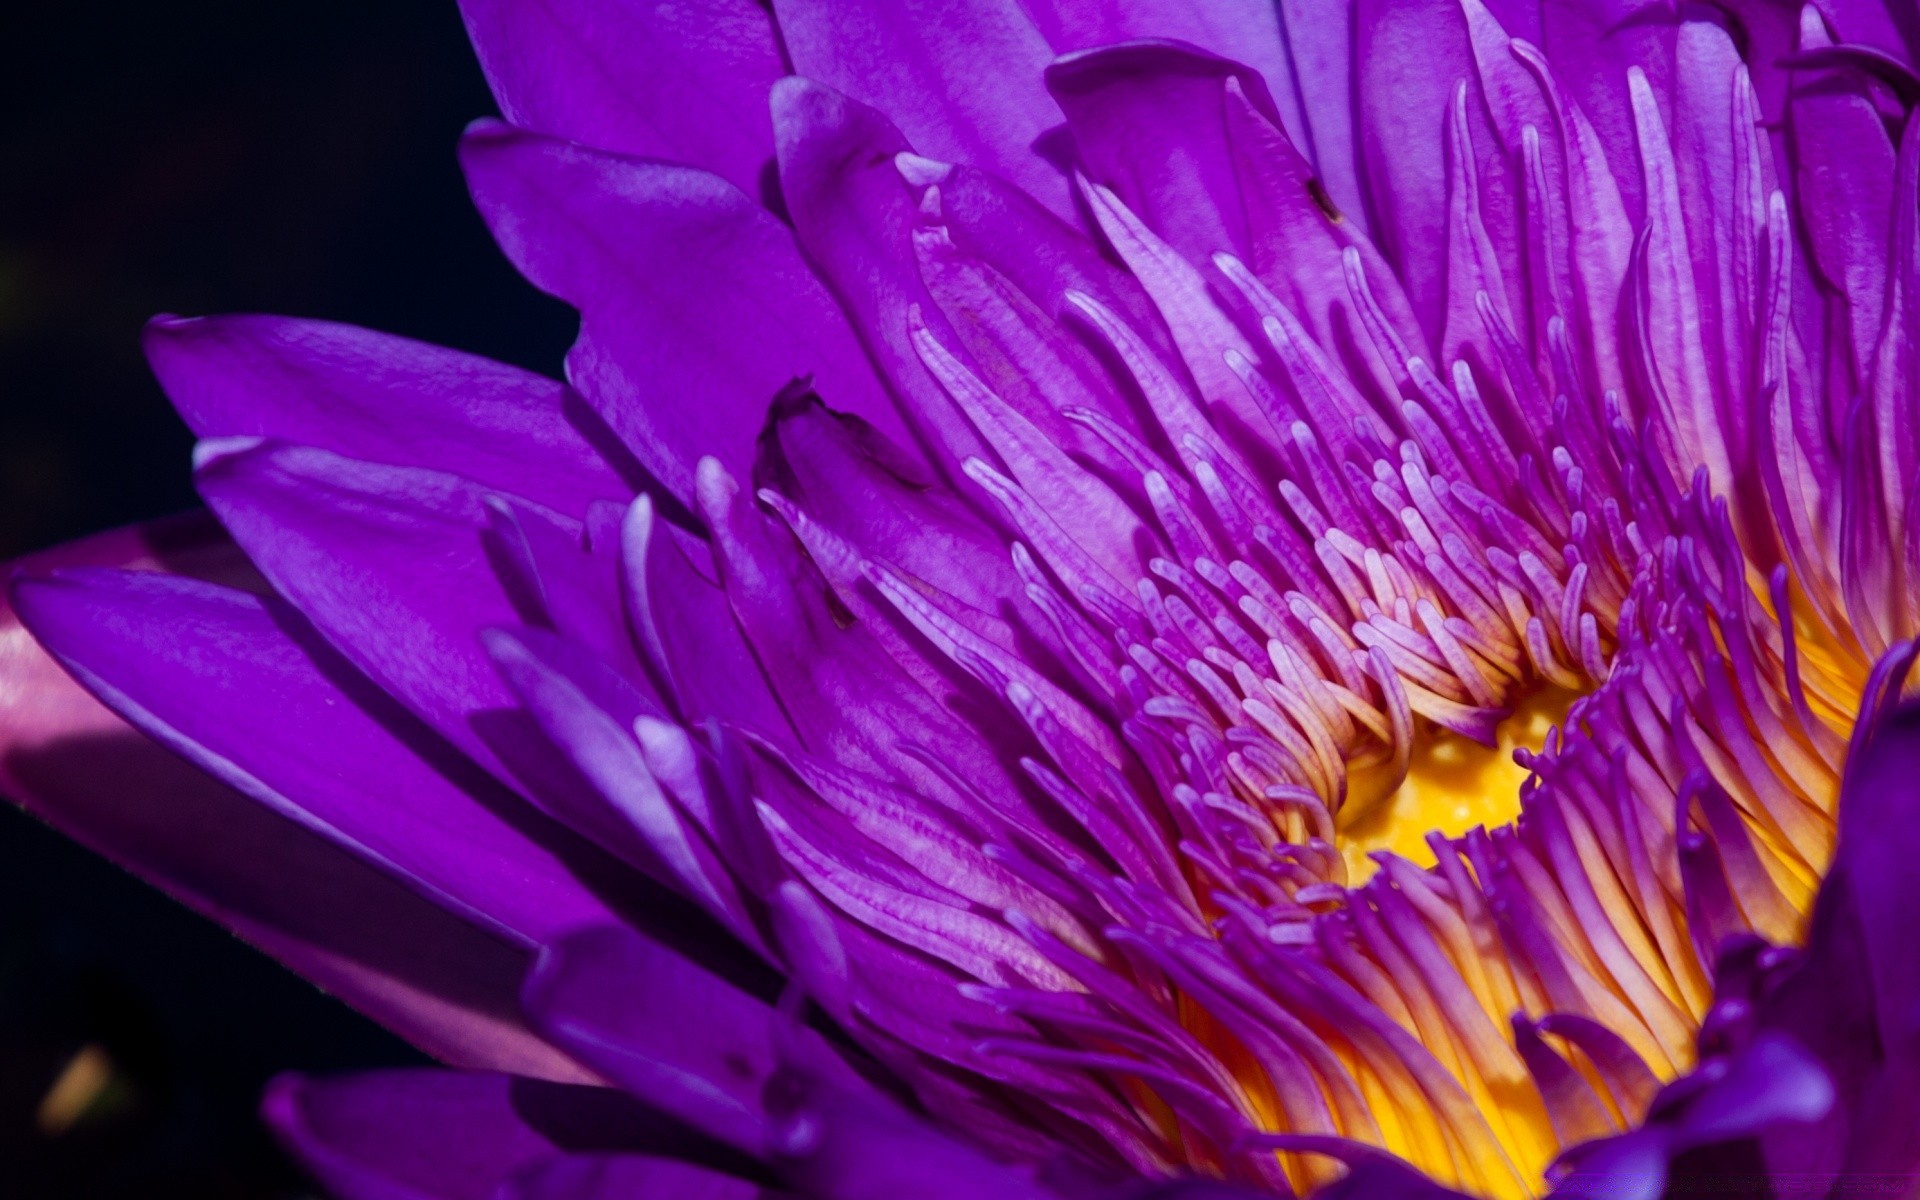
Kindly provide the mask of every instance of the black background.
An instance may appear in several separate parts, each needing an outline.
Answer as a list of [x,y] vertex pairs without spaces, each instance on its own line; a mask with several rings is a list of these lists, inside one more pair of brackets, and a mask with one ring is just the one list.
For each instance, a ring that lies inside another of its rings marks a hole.
[[[14,4],[0,21],[0,559],[96,530],[190,507],[189,437],[146,372],[137,344],[141,324],[154,312],[270,311],[346,320],[480,352],[552,373],[572,335],[571,314],[517,279],[471,210],[453,151],[465,122],[495,112],[466,44],[453,0],[340,0],[318,5],[200,0],[168,4]],[[26,1200],[287,1198],[311,1194],[254,1121],[259,1086],[279,1069],[327,1070],[418,1061],[410,1050],[250,949],[0,803],[0,1195]],[[53,1079],[87,1045],[106,1049],[122,1101],[55,1138],[35,1130],[34,1114]]]

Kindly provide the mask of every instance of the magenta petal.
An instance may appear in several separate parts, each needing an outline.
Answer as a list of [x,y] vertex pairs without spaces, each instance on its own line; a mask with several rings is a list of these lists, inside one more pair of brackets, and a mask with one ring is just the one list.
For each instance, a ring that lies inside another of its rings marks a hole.
[[744,473],[767,404],[792,379],[809,376],[837,404],[898,435],[904,428],[837,308],[798,254],[787,229],[735,188],[704,171],[619,157],[482,122],[463,141],[463,161],[478,204],[505,251],[534,283],[582,310],[582,335],[569,356],[570,379],[647,468],[684,502],[690,496],[693,465],[707,454]]
[[1054,53],[1019,0],[774,0],[782,39],[796,72],[884,113],[923,154],[990,170],[1015,183],[1062,215],[1072,212],[1064,175],[1035,151],[1035,142],[1059,120],[1040,83],[1040,74]]
[[191,319],[160,317],[149,324],[143,341],[149,362],[181,415],[199,437],[257,436],[310,445],[364,460],[456,472],[579,517],[595,499],[623,500],[633,491],[564,417],[562,384],[487,359],[350,326],[280,317],[242,315]]
[[697,542],[693,550],[657,515],[649,498],[643,496],[628,510],[621,527],[620,566],[629,625],[652,670],[659,678],[661,691],[672,698],[681,719],[689,724],[717,718],[784,741],[792,730],[727,603],[725,591],[702,571],[713,571],[712,556]]
[[713,171],[751,196],[760,196],[773,146],[765,99],[768,86],[785,72],[772,22],[764,6],[751,0],[703,0],[698,4],[595,3],[590,0],[462,0],[460,7],[478,55],[503,114],[516,126],[617,152],[683,162]]
[[338,657],[282,602],[156,573],[81,571],[15,584],[16,605],[33,632],[89,689],[149,735],[223,782],[408,883],[432,901],[507,939],[533,945],[571,926],[608,919],[607,911],[536,838],[540,822],[512,795],[405,713]]
[[[6,604],[0,606],[0,788],[29,811],[225,927],[429,1053],[445,1061],[566,1079],[582,1079],[583,1070],[525,1029],[514,1010],[513,993],[528,961],[523,951],[482,932],[346,852],[187,765],[94,701],[34,642]],[[230,542],[202,515],[103,535],[25,560],[27,572],[71,565],[124,565],[232,579],[256,578]]]
[[[1034,6],[1035,18],[1057,52],[1068,53],[1144,39],[1186,42],[1209,53],[1244,63],[1260,75],[1283,109],[1287,132],[1298,140],[1306,133],[1312,117],[1303,113],[1294,60],[1302,49],[1318,51],[1317,43],[1345,39],[1336,25],[1345,21],[1344,14],[1332,14],[1300,29],[1292,56],[1281,26],[1282,6],[1270,0],[1218,0],[1200,5],[1182,0],[1119,0],[1096,4],[1064,0],[1044,0]],[[1342,108],[1350,102],[1342,95]]]

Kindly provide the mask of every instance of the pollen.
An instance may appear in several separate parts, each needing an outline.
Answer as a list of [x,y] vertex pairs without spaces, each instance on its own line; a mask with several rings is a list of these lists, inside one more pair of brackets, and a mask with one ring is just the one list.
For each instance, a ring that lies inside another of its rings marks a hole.
[[1379,770],[1355,773],[1348,802],[1339,815],[1337,843],[1346,865],[1350,885],[1369,879],[1377,869],[1372,856],[1387,851],[1428,868],[1436,861],[1427,839],[1434,832],[1453,839],[1476,827],[1494,828],[1508,824],[1520,815],[1521,787],[1530,772],[1516,760],[1516,751],[1540,752],[1552,730],[1563,723],[1579,692],[1545,685],[1524,696],[1497,728],[1494,744],[1488,745],[1444,728],[1428,727],[1416,736],[1405,776],[1394,786],[1384,785]]

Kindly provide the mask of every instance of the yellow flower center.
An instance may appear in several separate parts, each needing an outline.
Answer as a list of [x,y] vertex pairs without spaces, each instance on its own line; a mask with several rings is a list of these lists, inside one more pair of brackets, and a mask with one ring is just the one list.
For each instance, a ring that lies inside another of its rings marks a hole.
[[1380,783],[1385,767],[1356,772],[1338,822],[1339,846],[1346,863],[1350,885],[1359,885],[1377,870],[1369,855],[1386,850],[1425,867],[1435,862],[1425,838],[1436,831],[1452,839],[1477,826],[1496,827],[1512,822],[1520,813],[1520,788],[1529,773],[1514,760],[1515,749],[1541,750],[1550,731],[1563,721],[1579,692],[1544,685],[1522,698],[1511,715],[1498,726],[1496,744],[1489,747],[1452,731],[1429,727],[1416,739],[1406,777],[1390,789]]

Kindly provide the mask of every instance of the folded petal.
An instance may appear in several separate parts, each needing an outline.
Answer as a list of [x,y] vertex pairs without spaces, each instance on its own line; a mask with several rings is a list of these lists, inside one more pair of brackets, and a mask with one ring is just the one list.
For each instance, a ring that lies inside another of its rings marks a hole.
[[582,335],[569,356],[569,375],[581,392],[646,467],[683,501],[690,497],[693,465],[708,454],[743,472],[750,463],[752,442],[773,396],[795,378],[810,377],[836,404],[897,435],[904,429],[838,309],[802,260],[787,229],[737,189],[701,170],[622,158],[490,123],[482,123],[463,141],[463,160],[476,200],[507,254],[534,283],[582,310]]
[[[1288,134],[1299,140],[1307,129],[1290,49],[1281,27],[1281,5],[1260,0],[1222,0],[1202,5],[1173,0],[1122,0],[1118,3],[1088,4],[1064,0],[1045,0],[1033,6],[1036,20],[1056,52],[1067,53],[1145,39],[1177,41],[1192,44],[1212,54],[1242,63],[1258,73],[1283,108]],[[1298,40],[1307,45],[1345,33],[1323,21],[1303,28]]]
[[257,436],[310,445],[370,461],[451,471],[579,517],[593,500],[625,500],[634,490],[566,417],[562,384],[487,359],[347,325],[273,316],[238,315],[188,319],[161,316],[149,324],[143,341],[150,365],[187,423],[199,437]]
[[15,603],[33,633],[92,692],[143,731],[220,780],[412,886],[432,901],[503,938],[532,946],[572,926],[609,919],[609,913],[542,843],[565,837],[347,665],[285,602],[157,573],[85,570],[16,583]]
[[460,6],[481,64],[504,116],[517,126],[616,152],[682,162],[713,171],[751,196],[763,196],[772,149],[766,90],[785,72],[770,14],[755,0],[708,0],[700,4],[594,3],[590,0],[463,0]]

